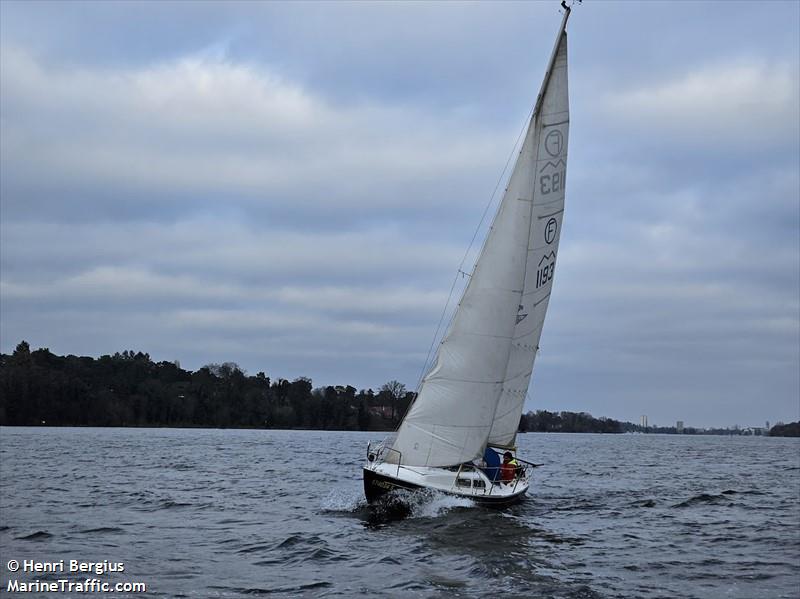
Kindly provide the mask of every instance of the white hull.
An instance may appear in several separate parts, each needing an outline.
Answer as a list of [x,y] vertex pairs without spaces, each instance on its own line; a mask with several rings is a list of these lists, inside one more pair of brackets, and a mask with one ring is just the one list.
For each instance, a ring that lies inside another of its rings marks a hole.
[[510,482],[493,482],[481,469],[469,467],[454,468],[420,467],[405,466],[383,462],[373,461],[364,466],[364,483],[366,496],[369,501],[374,501],[387,493],[396,489],[416,490],[427,489],[469,499],[481,504],[503,506],[518,502],[527,491],[530,483],[527,473],[523,472],[522,476]]

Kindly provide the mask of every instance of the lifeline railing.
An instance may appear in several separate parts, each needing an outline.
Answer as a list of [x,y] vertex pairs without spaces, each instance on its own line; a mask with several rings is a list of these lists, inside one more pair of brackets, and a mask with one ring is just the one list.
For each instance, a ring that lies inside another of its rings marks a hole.
[[[482,468],[476,465],[468,463],[460,464],[451,490],[458,489],[458,481],[462,472],[480,472],[485,476],[489,483],[488,494],[485,487],[483,491],[483,495],[491,495],[495,488],[502,488],[513,481],[493,480],[486,472],[490,468]],[[512,493],[515,491],[521,480],[528,480],[534,467],[540,466],[517,458],[517,462],[523,462],[526,466],[518,466],[517,471],[513,483]],[[472,494],[477,494],[475,491],[474,480],[473,478],[470,487]],[[499,471],[499,466],[495,468]]]
[[[518,462],[522,462],[526,466],[517,466],[513,484],[512,493],[515,491],[520,481],[524,479],[529,480],[532,470],[536,465],[521,459],[515,458]],[[495,488],[502,488],[502,486],[510,483],[512,481],[492,480],[492,484],[489,492],[489,496]]]
[[368,442],[367,453],[367,461],[371,463],[381,463],[386,461],[386,454],[390,452],[397,454],[397,463],[396,461],[397,468],[396,475],[399,475],[399,470],[402,457],[402,453],[388,445],[392,437],[390,437],[380,442],[376,447],[375,450],[372,450],[372,442]]

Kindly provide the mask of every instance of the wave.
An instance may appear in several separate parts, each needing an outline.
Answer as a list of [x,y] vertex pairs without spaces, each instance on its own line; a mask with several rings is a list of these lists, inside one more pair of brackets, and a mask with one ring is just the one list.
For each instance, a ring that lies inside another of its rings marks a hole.
[[323,512],[340,512],[351,513],[366,507],[367,503],[362,493],[338,489],[334,489],[323,499],[321,507]]
[[[714,505],[719,504],[723,501],[729,501],[728,497],[722,493],[717,495],[713,494],[702,493],[672,506],[677,508],[690,507],[698,505]],[[727,493],[728,496],[731,493]]]
[[729,489],[721,492],[724,495],[767,495],[767,493],[763,491],[755,489],[743,490],[735,490]]
[[462,508],[472,508],[477,507],[475,503],[469,499],[440,493],[423,493],[418,492],[411,494],[417,496],[411,503],[412,508],[411,513],[411,518],[435,518],[445,514],[453,509]]
[[187,502],[183,502],[171,500],[163,500],[157,509],[168,509],[179,508],[192,507],[194,504]]
[[456,509],[476,508],[476,504],[467,498],[458,497],[427,489],[414,491],[396,490],[382,497],[377,501],[367,506],[367,520],[369,524],[385,524],[395,520],[437,518],[441,517]]
[[477,505],[470,500],[430,490],[420,490],[410,491],[398,489],[382,497],[372,504],[368,504],[362,493],[337,489],[331,491],[322,501],[321,512],[346,514],[359,516],[369,525],[379,525],[398,520],[420,518],[435,518],[440,517],[455,509],[473,508]]
[[37,531],[26,536],[16,537],[17,540],[36,540],[50,538],[54,535],[46,531]]
[[325,581],[318,581],[304,584],[271,588],[265,588],[255,587],[247,588],[241,587],[211,586],[207,588],[223,591],[223,593],[232,592],[241,595],[266,595],[276,593],[284,594],[289,593],[296,593],[331,587],[332,583]]
[[650,508],[656,506],[656,501],[653,499],[645,499],[643,500],[634,501],[631,505],[633,507],[641,507]]
[[316,541],[316,542],[320,541],[319,537],[316,535],[307,536],[298,534],[293,534],[280,542],[275,547],[275,549],[279,549],[292,547],[296,545],[309,544]]
[[84,534],[107,533],[121,533],[125,532],[122,528],[116,527],[98,527],[94,528],[85,529],[77,531],[76,530],[77,534]]

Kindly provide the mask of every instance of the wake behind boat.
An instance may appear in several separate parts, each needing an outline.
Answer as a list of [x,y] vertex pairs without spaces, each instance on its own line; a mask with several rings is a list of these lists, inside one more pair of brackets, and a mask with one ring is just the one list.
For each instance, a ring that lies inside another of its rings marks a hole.
[[569,119],[567,72],[567,22],[571,9],[562,2],[565,12],[521,149],[493,222],[451,324],[440,345],[433,368],[423,377],[418,394],[394,436],[375,448],[369,446],[367,463],[363,468],[365,495],[370,502],[395,489],[430,489],[492,505],[505,506],[520,500],[529,489],[532,464],[515,457],[515,441],[550,297],[563,215]]

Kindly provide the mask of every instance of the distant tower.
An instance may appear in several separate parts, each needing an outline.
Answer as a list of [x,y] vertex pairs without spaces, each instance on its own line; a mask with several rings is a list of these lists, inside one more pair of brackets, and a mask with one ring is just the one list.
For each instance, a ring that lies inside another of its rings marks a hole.
[[765,425],[766,425],[765,427],[768,432],[770,428],[770,422],[768,421],[766,421]]
[[642,415],[641,418],[641,426],[645,428],[649,427],[648,426],[648,420],[646,415]]
[[684,422],[682,421],[677,421],[676,426],[676,432],[681,435],[684,431]]

